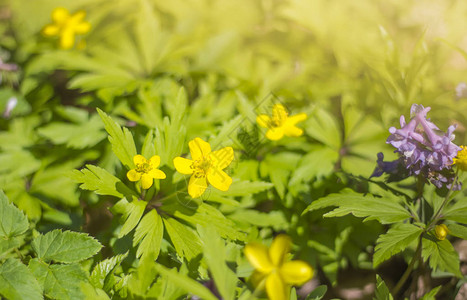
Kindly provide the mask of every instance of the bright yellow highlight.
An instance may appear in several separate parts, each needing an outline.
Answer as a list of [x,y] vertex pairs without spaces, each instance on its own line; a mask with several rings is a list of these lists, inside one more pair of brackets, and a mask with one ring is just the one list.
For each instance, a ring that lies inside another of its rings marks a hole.
[[209,184],[222,191],[227,191],[232,183],[232,178],[223,171],[232,161],[234,157],[234,153],[232,147],[226,147],[212,152],[210,144],[199,138],[196,138],[188,143],[192,160],[180,157],[176,157],[173,161],[175,167],[178,172],[188,175],[192,175],[188,185],[188,192],[191,197],[196,198],[200,197],[205,191],[208,185]]
[[435,236],[436,236],[438,240],[444,240],[449,233],[449,230],[445,224],[435,225]]
[[149,189],[152,185],[154,179],[166,179],[166,174],[162,171],[156,168],[160,165],[160,156],[155,155],[148,160],[142,155],[137,155],[132,158],[136,167],[133,169],[127,172],[127,176],[129,180],[134,182],[141,180],[142,188],[145,189]]
[[60,39],[60,48],[65,49],[69,49],[73,47],[75,43],[75,34],[84,34],[90,31],[91,27],[90,23],[83,20],[86,14],[86,12],[82,10],[70,15],[69,11],[67,9],[60,7],[54,9],[51,16],[54,23],[46,25],[41,32],[46,36],[52,37],[53,36],[58,36]]
[[279,140],[284,136],[297,137],[303,135],[303,130],[297,127],[296,128],[296,124],[306,119],[307,117],[306,113],[302,113],[292,116],[288,117],[288,113],[284,106],[280,104],[274,104],[272,111],[272,116],[262,114],[258,116],[256,120],[259,126],[270,129],[266,132],[266,137],[271,140]]
[[467,147],[465,146],[460,146],[461,148],[457,155],[453,160],[453,164],[457,165],[458,168],[463,171],[467,171]]
[[258,284],[264,281],[265,286],[268,297],[272,300],[285,300],[289,299],[291,285],[300,285],[311,279],[313,275],[313,269],[306,262],[298,260],[292,261],[287,261],[287,256],[290,251],[292,243],[290,237],[281,233],[273,241],[270,248],[258,243],[251,243],[245,246],[245,255],[255,269],[252,277]]

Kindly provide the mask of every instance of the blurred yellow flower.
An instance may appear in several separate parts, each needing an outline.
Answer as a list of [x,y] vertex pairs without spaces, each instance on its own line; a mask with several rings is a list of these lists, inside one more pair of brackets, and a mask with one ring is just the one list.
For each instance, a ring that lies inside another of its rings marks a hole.
[[444,240],[448,234],[449,232],[449,230],[445,224],[435,225],[435,235],[438,240]]
[[453,164],[457,165],[458,168],[463,171],[467,171],[467,147],[465,146],[460,146],[462,150],[458,151],[457,155],[453,160]]
[[290,285],[300,285],[311,279],[313,275],[313,269],[308,263],[299,260],[291,261],[286,261],[287,256],[290,251],[292,242],[289,236],[280,233],[273,241],[270,248],[258,243],[251,243],[246,245],[244,250],[246,257],[256,270],[251,277],[258,286],[260,282],[264,282],[268,297],[272,300],[286,300],[290,297]]
[[296,128],[296,124],[306,119],[307,117],[306,113],[302,113],[292,116],[288,116],[288,112],[284,106],[280,104],[274,104],[272,111],[272,117],[264,114],[259,115],[256,120],[259,126],[270,129],[266,132],[266,137],[271,140],[277,140],[281,139],[284,135],[294,137],[300,136],[303,134],[303,130],[297,127]]
[[211,145],[200,138],[196,138],[188,143],[192,159],[188,159],[180,157],[174,158],[173,162],[177,171],[183,174],[192,175],[188,185],[188,192],[191,197],[196,198],[201,196],[204,192],[209,184],[222,191],[227,191],[232,183],[232,179],[228,174],[223,171],[232,161],[234,157],[234,153],[232,147],[226,147],[216,151],[211,151]]
[[131,170],[127,172],[127,176],[129,180],[134,182],[141,180],[142,188],[145,189],[149,189],[152,185],[154,179],[166,179],[166,174],[162,171],[156,168],[160,165],[160,157],[156,155],[152,156],[148,161],[143,155],[134,155],[133,160],[136,168]]
[[53,23],[47,25],[43,28],[42,33],[46,36],[52,37],[53,36],[58,36],[60,40],[59,44],[61,49],[69,49],[73,47],[75,43],[75,34],[84,34],[90,31],[91,27],[90,23],[83,20],[87,12],[81,10],[71,15],[68,10],[60,7],[54,9],[51,15]]

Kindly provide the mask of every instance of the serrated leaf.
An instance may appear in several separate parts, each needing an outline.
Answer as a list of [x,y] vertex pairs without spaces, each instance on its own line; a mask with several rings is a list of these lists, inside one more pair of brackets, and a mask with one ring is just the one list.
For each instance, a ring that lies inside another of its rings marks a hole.
[[457,224],[447,224],[447,226],[449,230],[449,234],[461,238],[465,240],[467,240],[467,227],[463,225]]
[[54,230],[43,235],[40,235],[34,239],[31,245],[36,253],[38,258],[47,262],[53,261],[57,262],[68,263],[78,262],[84,260],[93,256],[101,249],[102,245],[92,237],[84,233],[73,232],[69,231],[62,232],[61,230]]
[[101,261],[95,266],[91,274],[90,278],[90,282],[94,287],[102,289],[108,291],[107,287],[107,283],[113,281],[109,277],[113,277],[113,273],[115,270],[128,255],[128,252],[124,254],[117,255],[108,259]]
[[22,238],[24,237],[12,237],[14,238],[6,239],[0,238],[0,256],[1,258],[2,254],[8,252],[8,251],[18,247],[22,244],[20,243],[24,243],[23,239]]
[[43,299],[41,289],[38,283],[28,268],[17,259],[10,258],[0,265],[0,294],[7,299],[21,299],[28,300]]
[[379,236],[375,249],[375,253],[373,259],[373,264],[375,268],[381,263],[389,258],[394,255],[402,251],[406,248],[412,243],[417,240],[420,235],[423,231],[423,229],[419,227],[415,226],[411,224],[398,224],[393,227],[389,229],[387,233]]
[[155,209],[153,209],[143,217],[141,221],[136,228],[134,237],[133,242],[133,246],[135,246],[139,243],[138,249],[136,254],[138,258],[144,255],[152,254],[150,255],[156,260],[159,254],[164,230],[164,227],[161,218]]
[[70,176],[76,183],[81,183],[80,188],[86,190],[94,191],[96,194],[103,195],[109,195],[121,198],[125,194],[134,194],[121,180],[114,176],[104,169],[97,166],[87,164],[85,169],[79,170],[73,170]]
[[451,273],[459,277],[462,277],[462,273],[460,271],[460,263],[458,254],[455,250],[451,243],[446,239],[441,241],[436,239],[433,235],[428,235],[423,237],[422,242],[422,256],[425,261],[429,260],[429,264],[432,269],[436,271],[437,270],[446,271]]
[[153,282],[157,274],[155,265],[156,265],[154,257],[150,254],[142,257],[135,272],[132,273],[127,280],[127,286],[130,293],[139,297],[132,297],[140,300],[140,298],[145,299],[146,294],[149,288]]
[[436,295],[442,287],[441,285],[435,288],[434,288],[423,296],[420,300],[436,300]]
[[36,278],[43,289],[44,294],[49,298],[60,300],[64,299],[65,300],[84,299],[84,295],[81,290],[81,283],[87,282],[87,274],[82,270],[78,264],[71,264],[67,265],[59,264],[55,264],[49,265],[36,259],[32,259],[29,263],[29,268]]
[[168,269],[163,266],[159,264],[155,265],[157,271],[162,275],[167,277],[169,281],[176,285],[181,289],[190,294],[198,296],[200,299],[211,300],[218,300],[218,298],[212,294],[209,290],[201,284],[187,276],[182,274],[178,273],[176,269]]
[[165,226],[165,228],[169,236],[176,251],[180,257],[185,257],[188,262],[202,252],[201,245],[201,241],[198,235],[194,231],[194,230],[187,226],[182,224],[176,220],[172,218],[165,218],[163,219]]
[[112,145],[112,149],[114,153],[125,166],[129,169],[133,169],[134,167],[133,158],[137,153],[135,144],[131,132],[127,128],[123,127],[123,129],[110,117],[108,115],[98,108],[97,110],[104,124],[105,128],[109,135],[109,140]]
[[387,286],[380,276],[378,275],[376,275],[377,280],[376,285],[375,297],[372,299],[377,300],[393,300],[393,296],[391,295]]
[[0,191],[0,237],[8,238],[12,237],[17,236],[24,233],[28,229],[29,225],[27,218],[22,212],[11,203],[10,204],[7,197],[1,189]]
[[443,218],[454,221],[461,223],[467,224],[467,201],[457,201],[457,202],[444,208],[442,215],[445,217]]
[[226,250],[225,243],[221,238],[214,228],[198,226],[198,231],[203,244],[203,255],[219,292],[223,299],[228,300],[233,300],[235,297],[235,289],[237,285],[238,279],[234,272],[226,265]]
[[411,214],[398,203],[390,199],[381,198],[377,198],[371,195],[358,194],[348,189],[340,193],[334,193],[318,199],[316,200],[303,211],[305,212],[311,211],[331,206],[336,206],[339,207],[330,212],[323,215],[325,217],[334,217],[343,216],[348,214],[352,214],[357,217],[365,217],[364,221],[376,220],[383,224],[388,224],[402,221],[411,217]]
[[220,194],[223,196],[242,196],[249,195],[261,192],[266,190],[272,187],[273,185],[272,183],[260,181],[239,181],[235,180],[231,185],[228,191],[222,192],[213,189],[212,194]]
[[142,216],[146,207],[147,202],[138,199],[133,196],[133,202],[128,202],[125,197],[115,204],[110,210],[114,213],[118,213],[123,215],[120,220],[123,225],[119,233],[118,238],[123,237],[136,227]]

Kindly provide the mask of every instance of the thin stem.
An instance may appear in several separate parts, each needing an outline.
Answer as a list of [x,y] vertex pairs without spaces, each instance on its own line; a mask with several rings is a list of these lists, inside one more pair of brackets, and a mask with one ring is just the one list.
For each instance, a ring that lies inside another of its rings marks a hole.
[[417,248],[415,254],[409,264],[406,270],[395,287],[392,292],[393,296],[396,296],[408,278],[414,267],[416,262],[418,261],[421,255],[422,245],[422,236],[420,236]]
[[457,184],[458,180],[459,167],[458,169],[457,167],[455,178],[453,183],[452,183],[450,188],[443,201],[443,202],[436,212],[433,216],[430,223],[427,227],[427,231],[430,230],[437,221],[441,213],[445,206],[449,201],[450,196],[451,196],[453,191],[453,187]]

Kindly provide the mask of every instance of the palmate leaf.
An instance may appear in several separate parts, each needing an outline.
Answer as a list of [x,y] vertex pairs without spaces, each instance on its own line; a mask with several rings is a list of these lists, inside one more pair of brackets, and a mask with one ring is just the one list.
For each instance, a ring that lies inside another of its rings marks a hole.
[[106,291],[110,290],[113,286],[115,284],[115,280],[113,274],[115,268],[119,266],[123,260],[128,256],[128,252],[124,254],[117,255],[108,259],[101,261],[95,266],[91,274],[90,279],[92,286],[102,289]]
[[140,220],[143,214],[147,204],[145,201],[139,200],[135,197],[133,197],[133,202],[128,202],[125,197],[118,202],[111,208],[111,212],[115,214],[115,213],[122,214],[120,221],[123,225],[118,236],[119,239],[127,234],[136,227]]
[[352,214],[357,217],[365,217],[364,221],[372,220],[376,220],[383,224],[388,224],[402,221],[411,217],[411,214],[398,203],[393,201],[392,199],[381,198],[377,198],[371,195],[365,195],[356,193],[346,188],[343,192],[330,194],[326,196],[316,200],[303,211],[307,212],[331,206],[338,206],[334,210],[323,215],[325,217],[334,217],[343,216],[348,214]]
[[402,251],[415,241],[417,241],[418,238],[423,231],[423,229],[414,225],[410,224],[397,224],[390,229],[387,233],[379,236],[375,249],[375,253],[373,259],[373,264],[375,268],[381,263],[392,256]]
[[24,233],[28,228],[29,224],[26,216],[17,208],[13,204],[9,203],[8,199],[2,190],[0,190],[0,237],[7,238],[17,236]]
[[202,252],[201,241],[198,235],[194,231],[194,230],[187,226],[182,224],[176,220],[172,218],[163,218],[166,230],[177,253],[181,257],[185,257],[188,262]]
[[69,231],[62,232],[61,230],[54,230],[43,235],[36,237],[31,244],[38,258],[47,262],[53,261],[57,262],[68,263],[78,262],[89,258],[97,253],[101,249],[102,245],[92,237],[84,233],[73,232]]
[[451,273],[458,277],[462,277],[462,273],[460,271],[460,263],[458,254],[452,245],[447,239],[443,240],[439,240],[432,235],[425,235],[422,240],[422,256],[425,262],[429,259],[429,264],[432,269],[436,271],[437,270],[446,271]]
[[80,299],[84,299],[84,296],[81,290],[81,283],[88,281],[86,272],[83,271],[78,264],[71,264],[67,265],[59,264],[55,264],[49,265],[36,259],[32,259],[29,263],[29,268],[38,281],[43,290],[44,293],[48,298],[60,300],[65,299],[69,300]]
[[0,294],[7,299],[21,299],[28,300],[43,299],[40,286],[28,268],[18,260],[10,258],[0,265]]
[[164,229],[163,223],[161,218],[155,209],[153,209],[143,217],[136,228],[134,237],[133,242],[133,247],[140,243],[137,250],[137,257],[150,254],[155,260],[158,257],[160,250]]
[[112,145],[112,149],[114,153],[125,166],[129,169],[134,168],[133,158],[137,153],[135,144],[131,132],[127,128],[123,127],[123,129],[110,117],[100,109],[97,110],[104,124],[105,128],[109,135],[109,140]]

